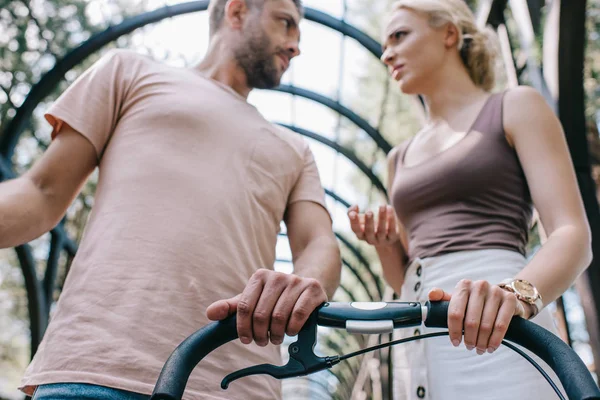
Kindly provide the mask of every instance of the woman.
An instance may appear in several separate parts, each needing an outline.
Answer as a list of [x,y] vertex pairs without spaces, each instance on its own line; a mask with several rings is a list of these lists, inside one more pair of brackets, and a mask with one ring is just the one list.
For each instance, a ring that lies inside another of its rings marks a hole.
[[[381,206],[377,217],[369,210],[363,215],[356,205],[349,209],[350,224],[357,237],[375,246],[387,281],[404,301],[450,300],[449,321],[450,341],[458,348],[462,341],[469,351],[449,346],[446,339],[422,341],[396,347],[396,397],[403,399],[552,399],[556,396],[540,374],[524,360],[505,348],[498,349],[513,315],[527,318],[555,332],[550,312],[543,307],[558,298],[591,262],[590,232],[564,136],[559,122],[542,97],[530,87],[518,87],[499,93],[489,93],[494,84],[494,55],[487,34],[477,28],[472,13],[462,0],[402,0],[395,3],[385,31],[383,60],[404,94],[421,94],[427,103],[429,123],[410,140],[399,145],[388,155],[390,206]],[[530,261],[524,257],[533,205],[537,210],[549,238]]]

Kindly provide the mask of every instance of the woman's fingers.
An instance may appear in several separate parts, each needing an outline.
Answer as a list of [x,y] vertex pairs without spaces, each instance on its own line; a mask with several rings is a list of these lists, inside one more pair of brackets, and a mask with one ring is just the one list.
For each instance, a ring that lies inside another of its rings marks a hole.
[[348,216],[350,221],[350,225],[352,230],[355,234],[359,240],[364,240],[365,236],[363,224],[361,222],[361,215],[360,217],[358,206],[354,205],[348,209]]
[[376,244],[377,242],[375,235],[374,217],[372,211],[367,211],[365,214],[365,222],[364,233],[366,241],[370,244]]
[[509,325],[517,311],[518,301],[513,293],[506,292],[503,297],[494,325],[491,337],[490,337],[488,345],[488,351],[491,352],[495,351],[501,344],[501,343],[504,338]]
[[378,243],[382,243],[386,241],[387,235],[388,234],[387,229],[387,207],[384,205],[379,207],[379,212],[377,225],[375,229],[375,237]]
[[400,237],[398,237],[395,214],[393,208],[389,205],[386,207],[387,211],[387,237],[390,242],[395,242]]
[[393,208],[388,205],[383,205],[379,207],[377,216],[371,211],[367,211],[363,214],[361,214],[357,205],[353,205],[347,209],[351,228],[359,240],[364,240],[373,245],[378,246],[392,244],[396,242],[399,237],[397,231],[395,215]]
[[461,342],[463,333],[463,328],[467,306],[469,301],[470,293],[471,281],[467,280],[461,280],[457,285],[449,304],[448,311],[448,326],[450,339],[454,346],[458,346]]
[[464,341],[468,350],[473,350],[476,346],[482,320],[483,311],[490,284],[486,281],[478,281],[470,284],[470,291],[464,323]]
[[[448,326],[451,340],[454,345],[458,346],[463,335],[466,347],[470,350],[477,347],[477,353],[481,355],[487,352],[492,353],[499,347],[506,334],[510,322],[515,315],[524,315],[524,308],[513,293],[508,292],[483,280],[472,282],[468,280],[461,280],[457,285],[455,291],[451,296],[448,312]],[[438,292],[432,291],[429,296],[432,301],[442,296]]]
[[493,351],[489,346],[489,342],[504,295],[503,291],[500,287],[493,285],[489,289],[484,308],[479,329],[476,348],[477,348],[477,353],[481,355],[487,351],[491,353]]

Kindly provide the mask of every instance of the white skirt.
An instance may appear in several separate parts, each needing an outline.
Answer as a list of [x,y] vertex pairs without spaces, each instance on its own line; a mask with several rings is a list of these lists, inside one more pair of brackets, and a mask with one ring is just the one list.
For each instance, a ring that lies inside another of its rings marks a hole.
[[[502,346],[492,354],[477,355],[476,350],[468,351],[463,341],[459,347],[454,347],[447,336],[443,336],[393,346],[394,400],[506,400],[550,400],[559,398],[547,381],[529,362],[507,347]],[[521,254],[510,250],[487,250],[464,251],[422,259],[415,259],[407,269],[400,301],[427,301],[430,288],[439,287],[450,293],[461,279],[482,280],[497,283],[504,279],[514,277],[528,262]],[[558,333],[550,311],[545,309],[531,321],[558,335]],[[394,332],[395,339],[441,330],[426,328],[422,326],[411,329],[399,329]],[[562,387],[553,371],[535,355],[535,361],[540,363],[562,391]]]

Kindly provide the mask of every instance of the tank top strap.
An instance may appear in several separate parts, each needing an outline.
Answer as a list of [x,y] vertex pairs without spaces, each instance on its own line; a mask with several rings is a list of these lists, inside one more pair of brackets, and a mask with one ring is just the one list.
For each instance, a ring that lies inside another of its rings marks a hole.
[[503,90],[503,91],[492,94],[473,125],[472,129],[487,133],[495,132],[504,135],[503,112],[503,102],[505,94],[508,90]]

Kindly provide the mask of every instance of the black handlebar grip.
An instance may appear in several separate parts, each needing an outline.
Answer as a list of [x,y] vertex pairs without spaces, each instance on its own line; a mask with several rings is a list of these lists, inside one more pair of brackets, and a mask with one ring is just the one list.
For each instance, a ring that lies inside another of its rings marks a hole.
[[163,367],[150,400],[181,400],[190,375],[195,367],[204,357],[217,348],[226,343],[238,338],[236,323],[236,315],[233,315],[222,321],[212,322],[190,336],[178,346],[169,358]]
[[426,319],[424,322],[425,326],[435,328],[447,328],[448,326],[447,322],[448,318],[448,310],[449,302],[432,302],[428,301],[426,304],[428,310]]
[[[514,317],[504,338],[529,350],[538,356],[556,373],[564,388],[569,400],[600,400],[600,391],[585,364],[573,350],[557,336],[536,324],[518,317]],[[424,326],[435,328],[447,328],[448,302],[428,302],[428,313]]]

